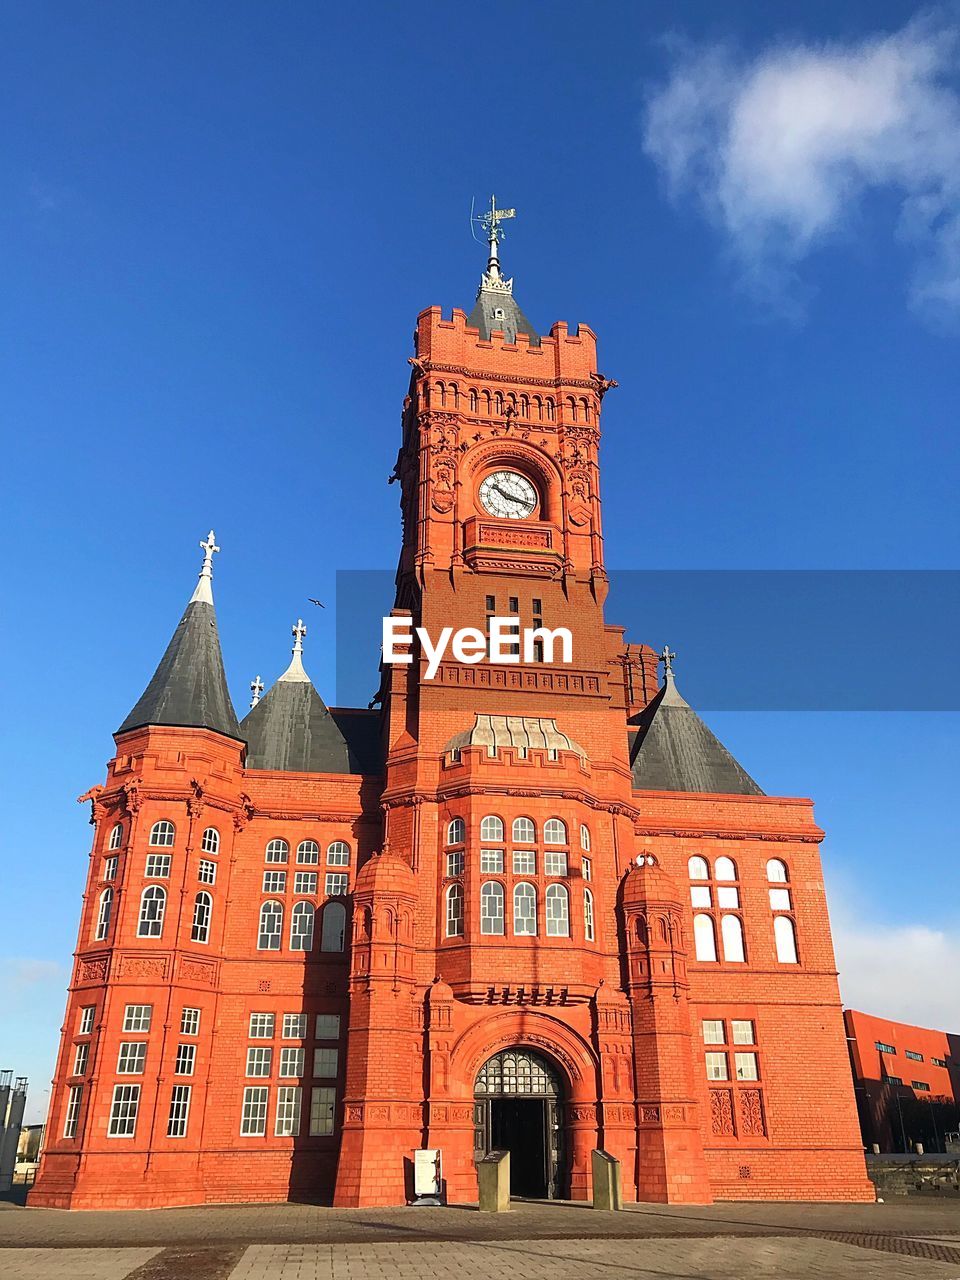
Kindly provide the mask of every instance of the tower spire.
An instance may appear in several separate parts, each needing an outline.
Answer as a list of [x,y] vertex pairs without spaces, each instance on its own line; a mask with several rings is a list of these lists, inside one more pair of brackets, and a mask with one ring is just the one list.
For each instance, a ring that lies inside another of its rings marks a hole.
[[539,345],[539,335],[524,315],[513,298],[513,279],[502,276],[499,255],[499,244],[504,234],[500,223],[516,217],[516,208],[498,208],[495,195],[491,195],[489,209],[473,218],[484,231],[488,247],[488,259],[486,269],[482,275],[475,305],[467,321],[469,326],[478,328],[482,339],[489,340],[492,331],[499,330],[507,343],[515,343],[518,333],[525,333],[531,345]]
[[512,288],[512,281],[506,282],[502,280],[500,269],[498,245],[504,234],[500,227],[502,221],[516,217],[516,209],[497,209],[495,194],[491,196],[490,210],[479,217],[479,221],[486,231],[488,246],[488,262],[483,284],[488,285],[502,282],[504,287],[508,289]]

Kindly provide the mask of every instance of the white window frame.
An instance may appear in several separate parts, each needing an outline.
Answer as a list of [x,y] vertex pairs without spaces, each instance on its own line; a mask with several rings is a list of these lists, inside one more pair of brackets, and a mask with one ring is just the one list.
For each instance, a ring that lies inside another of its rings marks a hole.
[[169,879],[172,865],[172,855],[168,853],[149,853],[146,858],[144,874],[145,879]]
[[240,1131],[241,1136],[264,1136],[266,1132],[267,1116],[269,1101],[269,1086],[245,1086],[243,1094]]
[[112,855],[107,857],[103,860],[102,881],[111,881],[115,879],[117,874],[119,860],[118,855]]
[[545,849],[543,853],[544,863],[544,875],[551,877],[566,877],[568,873],[568,863],[566,850],[552,849]]
[[123,832],[123,822],[116,824],[111,831],[107,845],[109,851],[119,850],[122,846]]
[[304,1075],[305,1063],[305,1049],[301,1046],[284,1046],[280,1048],[278,1077],[282,1079],[291,1078],[300,1078]]
[[536,851],[532,849],[513,849],[512,854],[512,870],[514,875],[532,876],[536,874]]
[[274,1136],[295,1137],[299,1135],[301,1120],[302,1090],[301,1086],[278,1086],[276,1106]]
[[333,1134],[335,1126],[336,1092],[335,1087],[327,1086],[316,1086],[311,1089],[311,1105],[309,1125],[310,1136],[328,1136]]
[[98,903],[98,913],[94,937],[95,941],[105,940],[108,936],[112,913],[114,891],[112,887],[108,887],[100,893]]
[[81,1007],[77,1035],[90,1035],[93,1030],[94,1022],[96,1011],[96,1005],[90,1005]]
[[182,1042],[177,1044],[174,1067],[174,1074],[178,1076],[193,1076],[195,1071],[197,1048],[196,1043]]
[[180,1031],[180,1035],[191,1036],[196,1036],[199,1034],[201,1015],[201,1009],[198,1007],[184,1007],[181,1012]]
[[595,941],[595,913],[594,900],[592,892],[589,888],[584,888],[583,893],[584,927],[584,937],[586,942],[591,942]]
[[[159,884],[146,885],[141,894],[137,933],[138,938],[161,938],[162,934],[167,902],[167,890]],[[155,908],[150,907],[152,903],[157,904]]]
[[447,846],[454,846],[464,844],[466,835],[466,825],[463,817],[454,817],[448,823],[445,842]]
[[298,901],[293,906],[290,913],[290,927],[289,946],[291,951],[307,953],[313,950],[315,931],[316,909],[313,903],[306,901]]
[[514,936],[533,937],[537,936],[537,896],[536,887],[527,881],[519,881],[513,887],[513,928]]
[[216,883],[217,864],[211,860],[207,859],[200,859],[198,865],[198,881],[203,884],[212,885]]
[[325,872],[324,896],[329,898],[346,896],[349,889],[349,875],[345,872]]
[[74,1044],[74,1058],[72,1070],[70,1074],[73,1076],[80,1076],[85,1075],[89,1060],[90,1041],[82,1041]]
[[498,875],[504,873],[504,849],[480,849],[480,868],[481,874],[493,874]]
[[449,852],[445,855],[446,865],[446,869],[445,873],[447,878],[458,876],[463,874],[465,867],[465,854],[463,848]]
[[176,832],[175,825],[172,821],[164,819],[154,823],[149,834],[148,845],[152,847],[173,847],[175,843]]
[[220,847],[220,832],[215,828],[209,827],[204,830],[201,840],[200,848],[202,853],[214,855],[218,855]]
[[350,846],[346,841],[336,840],[329,845],[326,852],[326,866],[345,867],[350,866],[351,851]]
[[504,887],[499,881],[485,881],[481,886],[480,900],[481,910],[481,934],[487,936],[503,936],[505,932],[504,915]]
[[318,871],[303,871],[297,870],[294,875],[294,893],[298,895],[317,895],[318,887]]
[[192,1086],[181,1084],[175,1084],[172,1088],[166,1136],[170,1138],[181,1138],[186,1137],[189,1118]]
[[281,894],[286,892],[287,874],[286,870],[264,870],[262,880],[262,893],[267,894]]
[[275,1014],[271,1012],[255,1012],[250,1013],[248,1032],[248,1039],[273,1039],[275,1034]]
[[558,937],[570,937],[569,890],[563,885],[555,883],[548,886],[544,895],[546,932],[547,936]]
[[488,815],[481,818],[480,829],[480,842],[489,844],[496,845],[505,843],[505,830],[503,820],[497,815]]
[[465,928],[464,919],[464,894],[462,884],[454,883],[447,887],[444,897],[445,903],[445,937],[463,937]]
[[283,904],[271,899],[261,904],[258,925],[257,949],[267,951],[280,951],[282,946],[283,922]]
[[521,845],[531,845],[536,843],[536,825],[530,817],[521,816],[514,819],[512,825],[512,842]]
[[147,1053],[147,1041],[122,1041],[119,1043],[116,1075],[144,1075]]
[[287,864],[289,860],[289,844],[284,838],[274,838],[267,842],[265,849],[265,862],[268,864]]
[[703,1019],[701,1025],[703,1043],[710,1045],[722,1045],[726,1044],[724,1020],[720,1019]]
[[107,1133],[108,1138],[135,1138],[141,1092],[140,1084],[118,1084],[114,1086],[111,1102]]
[[591,837],[589,827],[585,824],[581,823],[579,827],[580,846],[582,851],[586,852],[590,852],[591,848]]
[[70,1085],[68,1092],[64,1118],[64,1126],[62,1135],[63,1139],[72,1139],[76,1137],[78,1128],[84,1085]]
[[273,1045],[251,1045],[247,1047],[245,1070],[245,1078],[268,1078],[272,1075],[273,1052]]
[[736,1076],[736,1080],[750,1082],[759,1080],[759,1074],[758,1055],[753,1051],[747,1052],[736,1052],[734,1056]]
[[191,931],[191,942],[204,945],[209,943],[213,901],[212,895],[205,891],[200,891],[195,896],[193,916]]
[[127,1004],[125,1008],[122,1029],[123,1033],[148,1033],[151,1027],[153,1006],[149,1004]]
[[555,846],[559,845],[564,846],[568,844],[566,823],[555,816],[546,820],[543,831],[543,843]]
[[724,1051],[711,1051],[704,1054],[707,1080],[717,1082],[729,1080],[728,1054]]
[[300,1012],[282,1014],[281,1039],[290,1040],[302,1040],[307,1036],[308,1014]]
[[296,858],[297,865],[315,866],[319,865],[320,855],[320,851],[319,844],[313,840],[303,840],[298,844]]

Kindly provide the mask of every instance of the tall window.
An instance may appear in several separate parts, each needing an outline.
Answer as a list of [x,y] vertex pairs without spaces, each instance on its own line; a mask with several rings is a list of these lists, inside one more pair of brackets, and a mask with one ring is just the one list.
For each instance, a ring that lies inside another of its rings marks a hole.
[[108,1127],[108,1137],[134,1137],[140,1098],[140,1085],[117,1084],[114,1088]]
[[149,845],[157,847],[169,847],[174,845],[175,839],[175,828],[173,823],[167,820],[162,820],[155,823],[151,829],[149,837]]
[[536,838],[536,828],[534,822],[529,817],[519,817],[514,820],[512,827],[512,834],[514,843],[523,844],[531,844],[535,842]]
[[314,1049],[313,1066],[313,1077],[318,1078],[332,1078],[337,1076],[339,1065],[339,1049],[334,1047],[323,1047]]
[[112,851],[120,848],[122,843],[123,835],[123,823],[118,823],[112,828],[108,843],[108,849]]
[[556,818],[552,818],[547,820],[544,826],[544,841],[547,844],[558,845],[565,845],[567,842],[566,826],[562,820]]
[[186,1042],[178,1044],[175,1060],[174,1071],[176,1075],[193,1076],[195,1068],[197,1045]]
[[248,1035],[252,1039],[272,1039],[275,1031],[275,1017],[274,1013],[254,1012],[250,1016]]
[[74,1046],[75,1052],[73,1067],[71,1074],[75,1076],[84,1075],[86,1071],[89,1055],[89,1051],[90,1045],[88,1041],[78,1043]]
[[567,855],[566,850],[551,849],[544,849],[544,871],[547,876],[564,877],[568,874]]
[[482,843],[502,843],[504,839],[504,824],[499,816],[489,815],[482,818],[480,826],[480,838]]
[[280,838],[276,838],[269,841],[265,850],[265,861],[268,863],[287,863],[289,858],[289,846],[286,840]]
[[85,1006],[81,1008],[77,1035],[89,1035],[93,1030],[96,1008],[96,1006]]
[[191,935],[192,942],[205,944],[209,942],[209,937],[212,909],[212,898],[210,894],[204,891],[197,894],[195,899]]
[[125,1005],[124,1019],[122,1028],[125,1033],[144,1033],[149,1032],[152,1018],[152,1005],[132,1005]]
[[591,840],[589,828],[582,823],[579,828],[581,849],[585,852],[589,852],[591,848]]
[[323,906],[321,937],[321,952],[342,952],[344,948],[344,942],[346,919],[346,910],[343,904],[338,902],[328,902]]
[[738,914],[741,908],[740,891],[736,864],[727,856],[719,856],[714,863],[712,876],[709,862],[703,856],[693,856],[688,861],[688,875],[691,882],[690,901],[697,914],[694,918],[694,938],[696,959],[712,962],[717,960],[717,935],[721,939],[724,961],[734,963],[742,963],[746,961],[742,920]]
[[277,1091],[277,1105],[275,1123],[275,1136],[297,1136],[300,1130],[301,1110],[301,1086],[280,1086]]
[[318,885],[318,872],[296,871],[294,879],[294,892],[299,895],[306,894],[316,894]]
[[774,937],[777,962],[785,964],[797,964],[796,928],[793,912],[792,890],[789,886],[789,873],[785,863],[778,859],[769,859],[766,865],[769,903],[773,916]]
[[210,884],[214,884],[216,880],[217,863],[209,859],[200,859],[198,867],[198,879],[201,883]]
[[145,1041],[120,1041],[117,1066],[117,1074],[142,1074],[145,1067],[147,1045]]
[[197,1036],[199,1032],[201,1011],[198,1007],[184,1007],[181,1014],[180,1031],[181,1035],[193,1036]]
[[220,836],[218,831],[211,827],[204,830],[201,841],[201,851],[208,854],[215,855],[219,854],[220,842]]
[[305,1052],[303,1046],[297,1047],[288,1046],[280,1049],[279,1076],[283,1078],[300,1078],[304,1072],[304,1058]]
[[290,940],[290,948],[294,951],[310,952],[313,948],[315,913],[315,908],[311,902],[302,901],[295,904],[291,913]]
[[149,885],[143,891],[141,897],[137,937],[160,937],[162,932],[166,904],[166,890],[160,885]]
[[488,881],[483,884],[481,890],[481,934],[492,935],[504,935],[504,893],[502,885],[494,881]]
[[103,864],[102,879],[106,881],[110,881],[116,878],[118,867],[118,855],[113,855],[104,859]]
[[459,876],[463,873],[465,865],[465,854],[463,849],[448,851],[445,856],[447,877]]
[[535,936],[537,931],[536,924],[536,890],[532,884],[525,882],[521,882],[515,885],[513,893],[514,934],[518,936]]
[[280,950],[283,918],[283,905],[274,901],[267,901],[261,905],[258,936],[258,949],[265,950]]
[[569,895],[565,886],[558,884],[550,884],[546,891],[545,902],[546,931],[548,936],[569,936]]
[[465,821],[461,818],[454,818],[448,823],[446,842],[447,846],[463,844],[465,840]]
[[247,1048],[246,1070],[246,1077],[269,1077],[271,1073],[273,1049],[267,1046],[251,1046]]
[[242,1136],[261,1136],[265,1134],[269,1091],[267,1087],[253,1086],[248,1086],[244,1090],[240,1132]]
[[594,902],[593,895],[590,889],[585,888],[583,900],[584,920],[584,934],[585,940],[591,942],[595,940],[595,923]]
[[302,865],[317,865],[319,862],[319,847],[316,841],[310,840],[304,840],[298,845],[297,854],[297,862]]
[[316,1087],[311,1089],[310,1136],[320,1136],[329,1135],[334,1132],[334,1116],[336,1096],[336,1090],[331,1087]]
[[327,872],[325,876],[325,895],[329,897],[335,897],[344,896],[348,893],[349,879],[348,872]]
[[302,1039],[306,1037],[307,1031],[307,1013],[284,1013],[282,1024],[282,1039]]
[[145,870],[145,878],[158,878],[162,879],[169,878],[171,866],[171,854],[149,854],[146,859]]
[[327,853],[327,866],[348,866],[350,861],[350,847],[345,841],[334,841],[328,846]]
[[446,902],[446,937],[462,937],[464,933],[464,899],[462,886],[458,883],[454,883],[447,888],[445,896]]
[[176,1085],[172,1087],[170,1108],[168,1117],[167,1136],[171,1138],[180,1138],[186,1136],[190,1104],[191,1086],[187,1085]]
[[265,870],[263,874],[262,889],[263,893],[283,893],[286,889],[286,882],[287,874],[285,870]]
[[107,936],[109,930],[114,893],[113,888],[107,888],[100,894],[97,921],[95,933],[95,941],[104,940]]
[[66,1140],[76,1137],[83,1094],[83,1085],[73,1085],[69,1090],[65,1116],[63,1136]]

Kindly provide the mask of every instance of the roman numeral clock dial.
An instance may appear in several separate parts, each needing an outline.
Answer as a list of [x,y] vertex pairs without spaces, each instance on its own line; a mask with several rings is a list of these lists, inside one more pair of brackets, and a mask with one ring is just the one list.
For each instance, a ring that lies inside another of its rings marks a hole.
[[479,489],[479,497],[482,505],[489,514],[500,518],[519,519],[527,518],[536,510],[538,499],[537,490],[527,478],[517,472],[502,470],[487,476],[482,482]]

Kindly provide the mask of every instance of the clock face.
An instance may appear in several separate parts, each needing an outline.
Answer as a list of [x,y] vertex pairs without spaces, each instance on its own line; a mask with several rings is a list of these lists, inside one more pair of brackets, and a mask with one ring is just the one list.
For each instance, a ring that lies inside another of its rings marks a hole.
[[487,513],[500,518],[520,519],[529,517],[536,509],[538,498],[537,491],[532,483],[524,476],[516,472],[503,470],[491,474],[482,481],[479,490],[480,500]]

